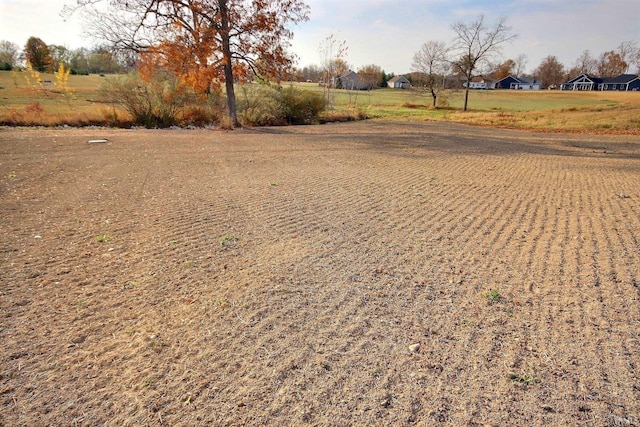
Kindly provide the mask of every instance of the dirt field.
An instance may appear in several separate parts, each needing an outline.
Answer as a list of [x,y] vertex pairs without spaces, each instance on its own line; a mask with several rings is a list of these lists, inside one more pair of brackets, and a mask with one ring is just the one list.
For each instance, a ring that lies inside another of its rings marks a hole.
[[[232,132],[188,130],[2,129],[0,137],[0,426],[300,426],[509,425],[640,426],[640,143],[630,136],[547,135],[437,123],[410,124],[374,122],[289,128],[246,129]],[[94,138],[107,138],[108,143],[88,144]]]

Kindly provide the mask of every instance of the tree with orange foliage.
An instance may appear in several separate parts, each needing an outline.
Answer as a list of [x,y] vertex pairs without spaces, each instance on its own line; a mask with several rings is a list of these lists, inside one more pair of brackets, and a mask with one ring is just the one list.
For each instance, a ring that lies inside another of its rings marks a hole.
[[[293,62],[287,50],[293,34],[288,25],[308,20],[309,8],[302,0],[76,0],[79,8],[83,8],[92,17],[89,32],[98,38],[107,41],[117,49],[133,50],[140,54],[140,70],[143,75],[151,76],[153,70],[164,69],[179,77],[201,94],[207,94],[213,91],[221,91],[223,83],[226,89],[228,114],[234,126],[240,126],[237,116],[234,83],[246,81],[252,74],[267,79],[278,79],[291,69]],[[101,3],[108,7],[100,9],[93,6]]]
[[492,74],[492,78],[495,80],[500,80],[506,77],[515,73],[516,63],[513,59],[509,59],[504,62],[496,66]]
[[612,51],[608,51],[601,54],[597,62],[596,67],[599,77],[614,77],[624,73],[627,70],[628,66],[627,62],[625,62],[620,54],[616,52]]

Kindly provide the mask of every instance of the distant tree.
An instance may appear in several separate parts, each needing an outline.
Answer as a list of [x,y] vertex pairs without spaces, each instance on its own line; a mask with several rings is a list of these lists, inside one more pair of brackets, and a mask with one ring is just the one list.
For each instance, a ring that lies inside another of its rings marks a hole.
[[584,50],[580,56],[576,60],[572,68],[569,69],[566,73],[567,79],[572,79],[582,74],[591,75],[595,75],[597,72],[597,62],[591,55],[590,50]]
[[379,86],[382,78],[383,71],[381,67],[375,64],[371,64],[360,68],[357,72],[360,77],[366,86],[369,91]]
[[[516,38],[516,35],[511,32],[511,27],[507,26],[505,17],[500,18],[494,25],[490,26],[486,24],[484,15],[480,15],[475,21],[469,22],[459,22],[454,24],[452,28],[456,35],[456,37],[451,48],[451,52],[454,58],[453,65],[465,78],[467,83],[471,82],[472,78],[476,76],[481,67],[489,61],[493,55],[500,53],[502,45]],[[468,108],[469,84],[466,85],[464,104],[464,112]]]
[[496,80],[500,80],[510,75],[516,74],[515,71],[517,65],[515,61],[511,59],[509,59],[504,62],[496,67],[493,73],[493,78]]
[[380,86],[383,87],[387,87],[388,83],[388,81],[395,77],[395,75],[392,71],[392,73],[386,73],[383,69],[382,73]]
[[53,71],[54,64],[54,60],[46,43],[37,37],[30,37],[27,42],[24,51],[26,61],[30,64],[33,69],[38,72],[49,72]]
[[322,80],[323,74],[323,69],[319,65],[311,64],[313,65],[308,65],[299,70],[302,74],[302,79],[306,81],[319,82]]
[[538,79],[541,80],[541,84],[542,88],[547,88],[561,85],[565,77],[564,67],[555,56],[547,56],[536,69],[535,74]]
[[528,59],[526,54],[520,54],[516,57],[515,62],[515,75],[518,77],[523,77],[523,76]]
[[628,64],[623,60],[621,55],[614,51],[603,52],[599,58],[597,62],[596,68],[597,72],[600,77],[614,77],[624,73],[628,69]]
[[[139,69],[150,78],[158,70],[169,71],[203,95],[220,90],[223,83],[226,90],[227,108],[230,119],[234,127],[239,126],[234,81],[247,81],[249,74],[278,80],[292,64],[292,59],[287,50],[293,34],[288,26],[308,19],[309,7],[301,0],[77,0],[77,5],[94,11],[93,27],[88,30],[94,35],[109,42],[116,48],[135,51],[140,54]],[[98,2],[106,6],[101,12],[97,9],[89,9]]]
[[304,78],[304,74],[302,70],[303,69],[296,68],[292,70],[291,75],[291,80],[297,82],[301,82],[305,80]]
[[4,40],[0,42],[0,70],[10,70],[14,68],[17,64],[19,59],[19,47],[17,44]]
[[416,83],[432,96],[433,107],[437,107],[437,98],[439,94],[444,88],[444,79],[450,66],[448,59],[449,49],[445,43],[440,41],[428,41],[422,45],[419,51],[415,53],[413,58],[412,69],[419,73]]
[[629,66],[624,72],[629,72],[629,67],[634,67],[636,72],[640,74],[640,49],[636,41],[624,41],[618,46],[617,51],[623,61],[627,63]]
[[88,58],[90,53],[88,49],[84,48],[80,48],[72,51],[70,57],[69,62],[70,74],[89,74],[89,65]]
[[321,64],[323,69],[324,95],[326,103],[329,108],[333,108],[334,94],[331,89],[336,89],[339,83],[339,76],[346,71],[348,71],[349,67],[346,61],[346,56],[348,49],[345,40],[338,40],[334,34],[331,34],[323,40],[320,46]]
[[[583,73],[589,75],[595,75],[597,66],[597,61],[593,58],[589,50],[584,50],[580,56],[578,57],[572,70],[574,72],[570,72],[571,78]],[[571,75],[575,72],[575,75]]]
[[48,45],[51,56],[53,59],[53,70],[58,70],[60,65],[60,64],[64,64],[68,68],[73,54],[71,50],[64,46],[56,45]]
[[112,74],[122,72],[123,68],[114,54],[107,46],[99,46],[92,49],[92,51],[88,54],[87,58],[88,72],[95,74]]

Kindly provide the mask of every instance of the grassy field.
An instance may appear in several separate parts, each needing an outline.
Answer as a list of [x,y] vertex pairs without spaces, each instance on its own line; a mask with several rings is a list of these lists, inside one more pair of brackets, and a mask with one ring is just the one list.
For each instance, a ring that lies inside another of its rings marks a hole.
[[43,125],[47,126],[68,124],[72,125],[107,124],[113,115],[113,107],[97,101],[98,95],[98,89],[105,78],[97,75],[83,76],[69,76],[68,86],[69,90],[65,91],[55,86],[56,79],[53,74],[41,74],[41,81],[46,82],[52,82],[39,85],[28,82],[29,77],[26,72],[2,71],[0,77],[0,123],[5,124],[32,125]]
[[[640,134],[640,92],[494,91],[471,91],[468,112],[462,112],[464,91],[447,91],[443,96],[447,98],[448,108],[430,109],[431,98],[416,90],[382,89],[368,92],[335,90],[334,110],[327,112],[327,119],[340,116],[345,111],[357,112],[362,116],[390,120],[417,121],[438,120],[488,126],[557,131],[623,133]],[[103,81],[114,76],[70,76],[67,90],[57,88],[55,75],[41,74],[41,80],[52,84],[29,84],[27,73],[2,71],[0,77],[0,123],[22,125],[64,125],[111,124],[126,118],[126,113],[113,106],[100,102],[98,90]],[[320,92],[324,90],[315,83],[299,83],[297,87]]]

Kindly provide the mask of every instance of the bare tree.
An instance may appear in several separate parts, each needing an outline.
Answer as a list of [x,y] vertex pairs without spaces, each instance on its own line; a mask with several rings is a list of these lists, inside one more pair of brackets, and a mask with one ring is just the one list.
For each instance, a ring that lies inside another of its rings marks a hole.
[[444,87],[444,79],[450,67],[450,63],[448,59],[449,48],[444,42],[438,41],[428,41],[422,45],[419,51],[414,54],[412,66],[413,70],[420,73],[420,83],[431,96],[433,101],[433,107],[436,107],[438,94]]
[[582,73],[589,75],[593,75],[595,73],[597,66],[597,62],[591,55],[590,50],[584,50],[581,55],[577,59],[575,64],[575,68],[578,73],[578,75]]
[[527,55],[525,54],[520,54],[516,57],[515,62],[515,71],[516,77],[520,77],[525,72],[525,68],[528,61]]
[[321,57],[321,65],[323,69],[324,95],[327,105],[333,109],[335,95],[333,90],[337,88],[340,74],[348,70],[348,65],[346,61],[346,56],[348,48],[345,40],[338,40],[334,34],[331,34],[322,41],[319,49]]
[[468,23],[464,22],[458,22],[451,27],[457,36],[453,43],[451,50],[454,57],[453,66],[461,72],[465,77],[467,82],[466,86],[464,104],[464,111],[467,110],[470,83],[472,79],[481,68],[490,61],[493,56],[501,52],[502,45],[513,40],[517,37],[512,31],[511,27],[507,26],[505,17],[500,18],[494,25],[487,25],[484,15],[480,15],[476,20]]
[[11,70],[15,65],[16,67],[19,57],[19,53],[20,49],[18,45],[10,41],[2,40],[0,43],[0,69],[5,70]]
[[624,41],[618,46],[617,51],[623,61],[628,64],[628,68],[623,71],[628,72],[631,66],[635,65],[637,72],[640,72],[640,50],[636,41]]

